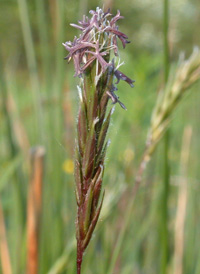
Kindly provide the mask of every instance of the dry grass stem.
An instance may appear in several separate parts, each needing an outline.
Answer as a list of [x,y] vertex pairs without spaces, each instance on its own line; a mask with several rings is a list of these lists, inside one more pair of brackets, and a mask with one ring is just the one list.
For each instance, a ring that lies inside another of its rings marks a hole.
[[38,263],[39,241],[39,228],[41,216],[42,208],[42,187],[43,183],[44,165],[44,161],[45,151],[43,147],[36,147],[31,150],[30,154],[31,160],[32,176],[30,182],[28,195],[27,216],[27,274],[38,274]]
[[179,189],[178,196],[177,209],[175,223],[175,235],[174,262],[174,274],[183,274],[183,265],[184,243],[184,227],[186,214],[187,198],[188,194],[187,185],[187,174],[189,159],[190,146],[191,142],[192,132],[192,128],[189,126],[185,128],[183,138],[181,157],[180,170],[181,179],[179,183]]
[[10,257],[7,240],[6,234],[6,230],[4,218],[4,215],[1,203],[0,201],[0,251],[1,259],[2,273],[5,274],[12,274],[12,270],[11,266]]

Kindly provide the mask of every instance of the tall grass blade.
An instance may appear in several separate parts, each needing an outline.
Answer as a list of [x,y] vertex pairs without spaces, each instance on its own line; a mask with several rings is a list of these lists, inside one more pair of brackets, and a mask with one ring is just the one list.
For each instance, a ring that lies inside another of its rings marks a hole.
[[28,195],[27,216],[27,274],[38,274],[39,256],[39,245],[40,225],[42,209],[42,190],[43,186],[44,164],[44,159],[45,151],[43,147],[36,147],[32,148],[30,158],[31,156],[31,164],[32,172],[31,179],[29,187]]
[[7,167],[5,167],[1,170],[0,171],[0,192],[3,191],[3,190],[10,181],[10,180],[12,177],[16,172],[21,164],[23,160],[22,154],[21,156],[20,154],[18,155],[10,161],[8,162]]
[[50,73],[51,64],[52,60],[50,53],[50,44],[48,40],[49,29],[48,28],[49,23],[50,23],[48,19],[48,15],[46,11],[45,5],[45,1],[43,0],[35,0],[36,4],[37,18],[38,28],[40,43],[40,55],[42,59],[42,66],[44,78],[44,83],[48,86],[50,86],[51,82]]
[[12,130],[11,119],[8,107],[8,92],[5,74],[5,72],[3,69],[3,59],[1,55],[1,50],[0,52],[0,86],[2,105],[2,111],[5,118],[6,124],[6,132],[8,140],[8,144],[9,144],[8,148],[10,156],[11,157],[15,157],[17,153],[17,149],[14,137],[13,138]]
[[28,138],[27,133],[23,124],[18,113],[17,107],[14,98],[11,94],[9,94],[8,99],[8,105],[10,117],[11,118],[13,135],[15,136],[17,145],[18,147],[23,153],[25,157],[27,156],[28,152],[30,146]]
[[[169,242],[168,219],[168,203],[170,192],[170,172],[169,157],[170,137],[170,133],[169,128],[166,132],[164,139],[164,148],[163,155],[164,165],[163,180],[163,184],[162,191],[160,199],[161,203],[160,222],[160,226],[161,248],[161,274],[167,274],[167,268],[169,256]],[[164,0],[163,7],[163,38],[164,45],[163,43],[164,51],[164,81],[166,86],[168,80],[170,63],[169,58],[169,41],[168,37],[169,21],[169,0]]]
[[42,141],[44,132],[43,121],[42,107],[40,95],[41,90],[40,89],[40,84],[37,66],[36,56],[35,53],[33,40],[32,35],[30,22],[27,3],[26,0],[18,0],[18,4],[19,10],[22,29],[23,35],[26,54],[26,57],[28,65],[30,78],[32,89],[33,99],[35,111],[35,113],[37,117],[37,127],[39,131],[39,135],[40,141]]

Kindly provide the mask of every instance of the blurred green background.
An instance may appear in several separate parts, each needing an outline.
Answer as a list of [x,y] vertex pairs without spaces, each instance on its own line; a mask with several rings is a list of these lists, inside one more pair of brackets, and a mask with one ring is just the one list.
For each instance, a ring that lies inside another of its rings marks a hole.
[[[86,0],[0,0],[0,135],[0,199],[3,212],[12,269],[12,273],[25,273],[27,248],[26,238],[27,208],[27,195],[31,174],[30,156],[29,149],[37,145],[44,146],[46,153],[43,186],[42,217],[40,226],[39,267],[38,273],[75,273],[75,223],[76,207],[73,177],[73,157],[78,100],[77,85],[79,81],[73,77],[74,71],[72,63],[68,64],[64,59],[67,53],[61,43],[74,39],[74,35],[78,35],[78,31],[68,24],[75,23],[91,9],[104,6],[110,8],[115,15],[118,8],[126,19],[119,21],[120,30],[127,34],[131,43],[127,45],[126,50],[121,48],[120,54],[125,63],[120,69],[131,78],[136,80],[134,90],[120,81],[118,95],[129,110],[125,111],[116,105],[109,133],[110,143],[107,155],[104,182],[106,194],[101,216],[95,234],[84,258],[83,274],[151,274],[155,273],[200,274],[200,205],[199,201],[200,189],[200,144],[199,140],[200,132],[200,83],[196,84],[176,112],[170,130],[169,162],[171,171],[170,180],[170,194],[168,204],[168,247],[163,250],[162,239],[163,144],[161,143],[147,169],[141,186],[137,194],[133,209],[127,218],[126,212],[132,199],[130,192],[134,184],[134,177],[143,153],[152,111],[159,91],[163,84],[163,1],[155,0],[92,1]],[[177,0],[169,2],[170,8],[169,41],[171,63],[177,62],[180,52],[184,52],[186,56],[190,55],[195,45],[200,47],[200,0]],[[184,230],[180,244],[184,245],[182,260],[182,272],[178,272],[174,267],[177,256],[175,245],[178,235],[175,231],[175,225],[180,214],[184,220],[180,231]],[[183,137],[189,126],[192,133],[188,164],[183,173],[181,167],[181,154],[185,148]],[[186,210],[182,209],[180,203],[181,183],[186,180],[187,184],[185,195]],[[162,257],[166,251],[167,267],[162,270]],[[1,269],[0,273],[8,274]],[[117,246],[119,252],[114,253]],[[1,266],[3,259],[1,250]]]

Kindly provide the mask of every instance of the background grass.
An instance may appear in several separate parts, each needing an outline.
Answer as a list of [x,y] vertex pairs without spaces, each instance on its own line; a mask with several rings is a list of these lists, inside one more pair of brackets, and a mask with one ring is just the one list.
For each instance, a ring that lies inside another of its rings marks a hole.
[[[36,145],[42,145],[46,148],[45,165],[45,173],[43,189],[43,210],[40,230],[39,273],[75,273],[75,220],[76,208],[72,167],[78,99],[77,89],[78,79],[73,78],[73,64],[68,64],[62,59],[67,55],[61,43],[70,40],[78,33],[69,25],[70,21],[74,23],[90,10],[103,5],[103,1],[54,0],[50,1],[44,0],[0,0],[0,30],[1,34],[0,55],[0,108],[0,196],[5,220],[7,237],[13,273],[25,273],[26,265],[26,223],[27,187],[30,180],[29,149]],[[130,194],[134,183],[134,177],[142,155],[152,112],[157,96],[158,91],[163,85],[163,40],[162,36],[163,8],[162,0],[126,1],[109,1],[114,15],[119,8],[125,19],[119,22],[120,29],[127,33],[132,43],[128,45],[126,51],[121,49],[121,57],[125,62],[122,71],[136,80],[135,88],[131,89],[125,83],[120,83],[118,92],[120,99],[129,110],[125,111],[116,105],[109,136],[111,140],[107,155],[104,183],[106,194],[101,216],[93,239],[84,258],[83,273],[103,274],[160,273],[161,265],[161,210],[163,182],[163,144],[159,145],[149,165],[134,204],[134,208],[127,221],[124,217],[132,198]],[[171,173],[170,180],[170,195],[168,203],[169,252],[168,265],[168,273],[174,273],[174,259],[175,225],[178,199],[183,179],[187,179],[187,207],[185,221],[183,274],[200,274],[200,254],[199,247],[200,227],[200,206],[199,202],[200,186],[199,154],[200,150],[199,138],[200,134],[199,119],[200,86],[198,82],[176,112],[171,125],[170,144],[168,153]],[[200,45],[199,25],[200,21],[200,4],[198,0],[178,0],[170,2],[170,14],[169,39],[171,63],[177,61],[180,51],[184,51],[187,56],[191,53],[194,45]],[[181,153],[185,148],[182,138],[184,130],[188,125],[192,128],[192,133],[187,173],[182,174],[180,169]],[[128,224],[121,243],[117,260],[112,267],[112,255],[126,220]]]

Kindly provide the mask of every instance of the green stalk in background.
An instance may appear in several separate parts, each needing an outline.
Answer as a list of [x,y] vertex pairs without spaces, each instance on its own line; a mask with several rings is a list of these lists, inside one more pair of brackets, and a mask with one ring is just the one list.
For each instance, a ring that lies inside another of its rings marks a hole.
[[[168,202],[169,196],[170,174],[169,155],[170,137],[170,133],[169,129],[168,129],[165,135],[164,142],[164,156],[163,154],[164,163],[163,182],[164,184],[162,188],[161,199],[160,225],[161,245],[161,274],[166,274],[167,272],[167,268],[169,252],[169,243],[168,220]],[[164,78],[165,86],[168,80],[170,63],[169,58],[169,43],[168,39],[169,17],[169,4],[168,0],[164,0],[163,21],[163,35],[164,41],[163,39],[164,45]]]
[[167,83],[169,75],[170,63],[169,43],[168,37],[169,21],[169,4],[168,0],[164,0],[164,4],[163,19],[163,35],[164,41],[163,39],[164,45],[164,79],[165,83]]
[[34,44],[31,29],[30,20],[28,10],[27,2],[24,0],[18,0],[18,4],[21,23],[25,48],[26,56],[29,72],[32,90],[33,98],[33,104],[36,117],[37,117],[36,122],[36,131],[34,132],[39,132],[39,138],[40,142],[44,141],[44,130],[43,117],[42,104],[40,94],[40,85],[38,71],[36,58],[35,53]]
[[41,67],[42,65],[42,70],[45,82],[47,85],[46,89],[48,90],[51,85],[51,82],[49,85],[50,79],[50,75],[51,61],[52,63],[51,57],[49,43],[49,37],[48,26],[50,22],[49,22],[46,9],[45,8],[45,1],[43,0],[35,0],[36,6],[36,10],[38,27],[38,31],[40,42],[40,53],[42,62]]
[[[14,191],[13,204],[15,204],[16,224],[15,222],[16,228],[15,232],[20,242],[22,238],[22,232],[21,227],[24,223],[24,216],[25,218],[24,209],[24,200],[21,181],[22,182],[23,178],[21,170],[19,163],[21,163],[21,156],[19,150],[13,130],[13,125],[10,110],[9,112],[8,103],[9,94],[8,89],[8,83],[6,82],[6,78],[5,71],[3,65],[3,60],[0,54],[0,98],[2,98],[2,111],[5,119],[6,133],[6,137],[5,137],[8,141],[8,147],[9,155],[7,160],[9,164],[9,168],[3,171],[3,177],[1,173],[0,188],[1,192],[7,182],[9,182],[9,179],[12,178],[13,186]],[[13,264],[13,269],[15,270],[20,268],[19,261],[20,263],[21,249],[21,245],[18,249],[16,264]],[[3,128],[2,131],[3,133]]]
[[6,131],[8,139],[8,147],[10,151],[9,152],[9,158],[15,157],[17,154],[17,147],[14,138],[13,138],[11,121],[10,116],[8,109],[8,94],[5,77],[4,72],[2,67],[3,61],[0,54],[0,92],[2,100],[2,111],[5,118],[6,123],[5,123],[7,128]]
[[101,211],[104,196],[101,192],[104,169],[104,161],[108,143],[106,139],[107,134],[113,109],[109,105],[109,98],[113,104],[119,103],[121,107],[125,109],[125,106],[119,101],[118,96],[114,93],[117,89],[116,85],[121,80],[126,81],[133,88],[133,81],[117,69],[119,68],[120,62],[118,55],[117,39],[120,39],[124,48],[129,41],[127,36],[118,30],[116,23],[119,19],[123,18],[118,10],[117,16],[113,17],[109,10],[104,13],[102,9],[98,8],[95,10],[90,11],[92,18],[90,19],[84,16],[82,21],[79,21],[79,25],[71,24],[74,27],[82,31],[79,38],[75,37],[73,42],[67,42],[63,44],[69,53],[66,58],[68,61],[73,58],[75,69],[75,76],[79,76],[80,80],[80,84],[78,87],[80,102],[77,125],[77,134],[75,164],[75,176],[77,209],[76,231],[77,245],[77,274],[81,274],[81,268],[83,255],[90,241]]

